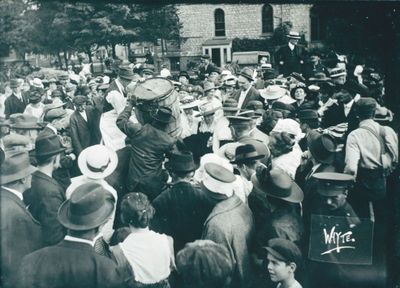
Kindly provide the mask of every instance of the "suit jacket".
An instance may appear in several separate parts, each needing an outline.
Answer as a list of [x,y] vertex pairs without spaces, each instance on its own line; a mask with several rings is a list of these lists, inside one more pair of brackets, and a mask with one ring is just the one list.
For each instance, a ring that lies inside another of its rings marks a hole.
[[226,247],[230,254],[232,260],[235,265],[234,273],[232,277],[232,287],[251,287],[252,273],[249,250],[254,231],[254,224],[251,210],[235,195],[218,203],[208,217],[204,225],[202,239],[209,239]]
[[[169,235],[174,238],[174,251],[178,252],[184,247],[186,243],[200,239],[204,222],[213,208],[209,203],[201,189],[188,182],[180,182],[173,185],[167,190],[161,193],[152,203],[156,211],[155,217],[153,218],[152,227],[155,231]],[[170,208],[174,206],[174,210]]]
[[128,187],[132,189],[141,181],[144,176],[157,178],[161,176],[162,168],[162,164],[165,158],[165,154],[171,151],[176,140],[167,133],[154,127],[149,124],[142,125],[138,123],[135,124],[129,121],[131,115],[132,107],[131,105],[127,105],[123,112],[118,116],[117,123],[118,128],[128,137],[128,141],[131,145],[131,154],[129,166]]
[[355,104],[354,102],[346,118],[344,111],[344,106],[341,102],[337,105],[333,105],[326,110],[322,118],[321,125],[322,128],[326,128],[332,126],[334,126],[341,123],[348,123],[348,129],[346,133],[348,135],[349,133],[357,128],[359,124],[359,121],[356,115],[355,108]]
[[[246,95],[245,100],[244,100],[241,108],[244,109],[245,109],[249,101],[256,100],[263,102],[265,101],[262,99],[258,90],[252,86]],[[239,101],[241,90],[238,90],[234,92],[232,96],[236,101]]]
[[18,97],[13,94],[12,93],[5,101],[5,110],[4,112],[7,119],[11,116],[10,115],[17,113],[23,113],[25,109],[27,104],[28,104],[28,100],[23,96],[22,97],[22,101],[17,98]]
[[18,274],[19,281],[17,287],[24,288],[39,288],[56,287],[61,288],[65,287],[84,288],[90,288],[105,287],[109,288],[116,287],[123,287],[122,280],[115,264],[113,261],[96,253],[90,244],[68,241],[65,240],[54,246],[46,247],[28,255],[23,259]]
[[99,120],[98,111],[93,108],[86,108],[87,122],[77,110],[71,115],[70,120],[70,131],[72,143],[74,150],[75,154],[78,156],[82,150],[90,146],[94,145],[99,144],[101,139],[101,135],[99,127]]
[[211,72],[216,70],[217,68],[217,67],[214,63],[210,62],[207,66],[208,67],[202,66],[199,69],[199,76],[200,80],[204,80],[206,77],[207,74],[208,76]]
[[0,200],[1,246],[1,287],[6,288],[11,287],[15,287],[15,282],[17,278],[17,271],[24,256],[34,251],[43,247],[42,242],[42,234],[40,225],[27,210],[23,201],[14,194],[5,189],[1,188],[0,196]]
[[66,230],[59,222],[57,218],[57,213],[60,206],[65,200],[65,194],[63,189],[57,181],[43,173],[39,171],[32,174],[32,180],[31,189],[24,194],[24,201],[29,206],[28,208],[34,218],[38,220],[41,223],[44,243],[48,246],[56,244],[62,240],[66,234]]
[[[284,74],[285,77],[293,72],[302,73],[302,63],[306,56],[306,48],[300,45],[295,45],[293,50],[290,49],[288,44],[279,48],[275,55],[276,63],[279,64],[279,68],[280,74]],[[283,65],[280,64],[281,60],[283,63]]]

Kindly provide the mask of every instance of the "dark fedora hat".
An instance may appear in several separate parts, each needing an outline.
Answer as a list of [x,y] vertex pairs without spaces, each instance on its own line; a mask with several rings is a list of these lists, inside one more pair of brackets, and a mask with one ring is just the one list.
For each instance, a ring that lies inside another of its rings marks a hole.
[[173,118],[175,118],[172,113],[172,111],[170,108],[166,107],[160,107],[157,111],[155,115],[154,114],[153,119],[159,122],[167,124],[168,123],[170,123]]
[[253,69],[252,69],[248,67],[244,67],[238,74],[238,75],[242,76],[247,79],[251,82],[252,81],[254,81],[253,74],[254,76],[254,72]]
[[169,161],[165,163],[165,167],[169,170],[179,172],[190,172],[196,170],[197,168],[194,162],[192,152],[188,151],[174,151],[169,158]]
[[133,69],[132,69],[128,66],[122,66],[118,68],[120,69],[119,70],[118,77],[125,80],[129,80],[129,81],[133,80],[134,76]]
[[40,135],[36,138],[35,145],[35,150],[34,155],[37,157],[48,157],[56,155],[64,151],[65,149],[62,145],[60,140],[57,135],[42,135],[38,134]]
[[91,183],[86,183],[79,186],[71,193],[71,198],[62,203],[58,211],[58,220],[63,226],[69,229],[79,231],[92,229],[98,227],[107,221],[114,209],[114,205],[113,201],[107,200],[106,196],[108,192],[101,184],[90,182]]
[[29,155],[27,151],[21,150],[16,150],[14,151],[10,151],[6,153],[4,161],[1,165],[1,175],[0,179],[2,184],[10,183],[24,178],[30,175],[38,169],[30,164]]
[[328,134],[321,134],[315,130],[311,130],[307,136],[307,140],[308,148],[310,152],[314,159],[321,163],[327,164],[331,164],[334,160],[336,150],[337,146],[333,137]]
[[275,168],[269,171],[266,167],[262,169],[257,169],[256,173],[252,176],[251,180],[255,188],[265,193],[269,196],[287,201],[293,203],[300,203],[304,198],[303,192],[299,186],[282,170],[278,168]]
[[233,164],[239,164],[244,163],[248,161],[251,161],[261,159],[265,157],[265,155],[261,154],[260,155],[252,144],[246,144],[237,147],[235,153],[235,160],[230,162]]

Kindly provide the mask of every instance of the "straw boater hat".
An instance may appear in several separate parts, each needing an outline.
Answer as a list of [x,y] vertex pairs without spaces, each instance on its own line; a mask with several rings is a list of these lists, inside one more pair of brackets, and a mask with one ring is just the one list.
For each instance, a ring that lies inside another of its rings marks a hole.
[[303,191],[301,189],[285,172],[278,168],[274,168],[268,172],[267,168],[263,169],[260,169],[252,176],[251,180],[255,188],[271,197],[279,198],[288,202],[295,203],[299,203],[303,201],[304,197]]
[[292,39],[301,39],[301,37],[299,33],[300,32],[294,31],[290,31],[288,35],[287,33],[287,38]]
[[0,178],[2,185],[16,181],[24,178],[30,175],[38,169],[30,164],[29,155],[27,151],[19,150],[17,151],[11,151],[7,153],[3,165],[2,163],[1,176]]
[[202,184],[205,189],[214,193],[221,194],[231,197],[234,192],[234,187],[233,183],[236,179],[235,175],[230,171],[222,166],[214,163],[207,163],[204,167],[205,172],[204,177]]
[[44,86],[41,79],[37,78],[34,78],[34,79],[30,81],[30,85],[33,87],[38,88],[42,88],[43,90]]
[[277,85],[271,85],[267,87],[267,88],[259,90],[261,97],[267,100],[276,100],[286,95],[286,89],[283,88]]
[[83,150],[80,154],[78,158],[78,165],[80,170],[82,174],[92,179],[102,179],[112,174],[115,170],[118,164],[118,158],[116,152],[101,144],[91,146]]
[[339,68],[334,68],[330,70],[330,78],[336,78],[338,77],[347,75],[347,71],[343,68],[337,67]]
[[99,183],[89,182],[79,186],[71,193],[71,198],[62,203],[58,211],[58,219],[61,224],[68,229],[79,231],[89,230],[100,226],[108,220],[114,210],[114,202],[107,199],[106,196],[109,192]]

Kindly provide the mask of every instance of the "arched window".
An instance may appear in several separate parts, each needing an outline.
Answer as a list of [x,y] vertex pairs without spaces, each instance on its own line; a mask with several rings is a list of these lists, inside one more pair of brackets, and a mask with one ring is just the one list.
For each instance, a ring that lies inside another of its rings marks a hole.
[[215,18],[215,36],[226,36],[225,33],[225,20],[224,11],[221,9],[216,9],[215,12],[214,16]]
[[267,4],[265,4],[262,9],[262,32],[263,34],[268,33],[272,33],[273,31],[273,9],[271,5]]

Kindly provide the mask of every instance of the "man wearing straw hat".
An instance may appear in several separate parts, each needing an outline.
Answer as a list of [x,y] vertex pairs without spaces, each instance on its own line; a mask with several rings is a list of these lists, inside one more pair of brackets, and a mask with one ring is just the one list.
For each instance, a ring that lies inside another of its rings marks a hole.
[[279,65],[280,74],[287,76],[293,72],[302,73],[302,67],[306,53],[305,47],[297,44],[301,38],[300,34],[295,31],[291,31],[287,36],[288,40],[288,44],[280,48],[276,53],[276,61]]
[[23,192],[31,187],[31,174],[36,171],[36,168],[30,165],[29,157],[26,151],[9,151],[4,161],[1,165],[1,190],[0,195],[1,225],[0,229],[1,237],[1,265],[2,287],[8,288],[15,287],[15,282],[17,279],[17,270],[24,256],[42,247],[42,236],[40,224],[36,221],[28,211],[23,201]]

